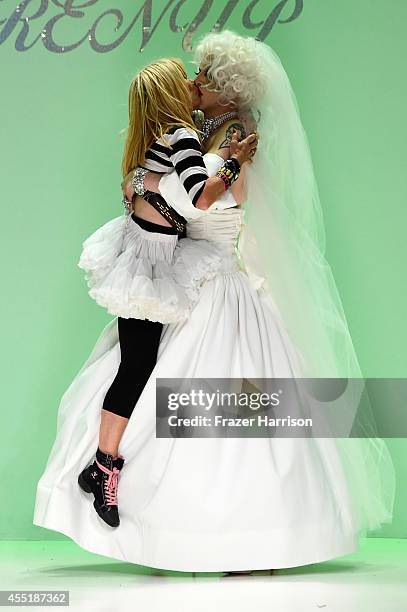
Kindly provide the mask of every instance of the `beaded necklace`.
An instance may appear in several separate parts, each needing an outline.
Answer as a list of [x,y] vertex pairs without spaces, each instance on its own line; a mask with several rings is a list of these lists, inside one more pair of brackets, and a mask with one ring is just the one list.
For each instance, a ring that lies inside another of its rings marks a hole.
[[203,146],[206,144],[213,132],[217,130],[221,125],[230,120],[238,117],[238,111],[229,111],[215,117],[204,118],[200,127],[200,128],[204,135],[201,145]]

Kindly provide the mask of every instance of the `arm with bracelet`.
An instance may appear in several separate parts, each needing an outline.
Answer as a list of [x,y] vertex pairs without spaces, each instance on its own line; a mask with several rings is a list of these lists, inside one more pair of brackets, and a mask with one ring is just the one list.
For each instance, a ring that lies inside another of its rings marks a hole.
[[[204,162],[200,144],[198,137],[182,127],[177,141],[173,145],[169,157],[184,188],[191,200],[194,207],[205,210],[211,206],[238,178],[243,164],[251,160],[253,148],[257,146],[257,134],[251,134],[239,143],[239,148],[221,166],[215,176],[209,178]],[[138,167],[134,172],[131,182],[135,193],[143,198],[147,191],[159,193],[158,183],[162,175],[145,171],[146,168]],[[232,137],[232,141],[237,142],[238,136],[236,132]],[[125,194],[130,198],[129,189]]]

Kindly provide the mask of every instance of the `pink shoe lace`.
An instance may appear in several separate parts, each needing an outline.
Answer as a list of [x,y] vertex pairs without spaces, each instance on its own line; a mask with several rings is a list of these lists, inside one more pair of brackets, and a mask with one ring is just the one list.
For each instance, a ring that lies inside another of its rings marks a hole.
[[96,460],[97,464],[102,471],[109,475],[108,479],[104,481],[105,493],[107,501],[107,505],[117,505],[118,476],[120,471],[117,467],[113,467],[113,470],[110,470],[101,464]]

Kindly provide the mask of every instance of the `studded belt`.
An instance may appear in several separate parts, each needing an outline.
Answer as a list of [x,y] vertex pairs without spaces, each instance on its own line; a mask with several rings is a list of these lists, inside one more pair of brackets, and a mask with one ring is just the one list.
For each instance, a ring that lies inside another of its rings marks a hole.
[[159,194],[147,190],[143,197],[144,201],[145,200],[157,210],[179,233],[185,235],[187,220],[170,206],[163,197]]

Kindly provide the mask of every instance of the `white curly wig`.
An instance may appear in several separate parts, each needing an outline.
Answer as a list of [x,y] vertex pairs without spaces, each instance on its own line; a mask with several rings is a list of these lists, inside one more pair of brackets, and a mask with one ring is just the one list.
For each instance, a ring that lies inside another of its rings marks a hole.
[[207,72],[207,77],[211,82],[207,89],[220,93],[225,102],[234,102],[239,109],[246,110],[255,108],[257,103],[262,96],[265,80],[267,76],[262,66],[258,49],[259,41],[251,37],[243,37],[227,29],[220,32],[206,34],[199,42],[195,50],[195,64]]

